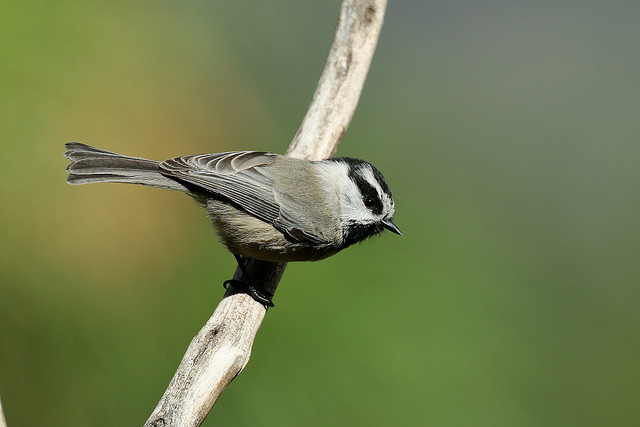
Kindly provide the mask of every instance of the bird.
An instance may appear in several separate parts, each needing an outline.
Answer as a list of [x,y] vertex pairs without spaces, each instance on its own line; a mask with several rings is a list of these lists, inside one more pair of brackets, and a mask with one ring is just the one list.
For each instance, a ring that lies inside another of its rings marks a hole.
[[314,261],[324,259],[354,244],[380,233],[385,229],[399,235],[403,234],[393,221],[395,210],[394,199],[382,173],[369,162],[349,157],[336,157],[318,161],[303,160],[274,153],[257,151],[235,151],[207,154],[185,155],[162,161],[126,156],[97,148],[78,142],[69,142],[63,155],[72,162],[67,167],[67,183],[74,185],[103,182],[130,183],[184,192],[206,208],[207,214],[221,242],[234,256],[241,270],[250,283],[229,280],[223,283],[240,284],[249,295],[266,307],[273,307],[272,296],[251,281],[246,271],[243,256],[271,262]]

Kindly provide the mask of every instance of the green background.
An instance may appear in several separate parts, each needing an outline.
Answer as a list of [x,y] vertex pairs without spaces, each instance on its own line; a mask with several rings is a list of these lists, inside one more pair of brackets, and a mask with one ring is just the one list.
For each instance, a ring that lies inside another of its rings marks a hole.
[[[392,1],[361,102],[338,154],[369,159],[384,173],[394,193],[402,237],[387,233],[322,262],[290,264],[257,338],[250,363],[220,398],[204,425],[266,426],[387,425],[471,426],[640,426],[640,24],[639,1]],[[101,1],[4,1],[0,9],[0,394],[9,426],[142,425],[161,396],[192,337],[206,321],[224,292],[220,284],[234,272],[234,260],[217,241],[201,210],[185,195],[141,187],[110,184],[74,187],[65,184],[63,142],[75,140],[130,155],[161,159],[183,154],[249,149],[283,152],[298,128],[323,66],[333,33],[340,2],[252,1]]]

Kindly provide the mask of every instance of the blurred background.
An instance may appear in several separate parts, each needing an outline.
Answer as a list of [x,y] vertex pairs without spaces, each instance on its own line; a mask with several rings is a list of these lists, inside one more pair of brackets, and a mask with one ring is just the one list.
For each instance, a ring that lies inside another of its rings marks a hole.
[[[394,193],[402,238],[388,233],[319,263],[290,263],[256,341],[250,364],[220,398],[204,425],[267,426],[429,425],[434,426],[638,426],[640,419],[640,3],[636,1],[392,1],[361,102],[338,154],[369,159],[384,173]],[[284,152],[305,113],[331,43],[340,2],[267,1],[107,2],[34,0],[0,5],[0,195],[0,395],[9,426],[142,425],[157,403],[189,343],[223,296],[222,282],[236,269],[234,260],[217,241],[201,209],[182,194],[135,186],[106,184],[76,187],[65,185],[64,141],[79,141],[121,153],[160,160],[182,154],[248,149]]]

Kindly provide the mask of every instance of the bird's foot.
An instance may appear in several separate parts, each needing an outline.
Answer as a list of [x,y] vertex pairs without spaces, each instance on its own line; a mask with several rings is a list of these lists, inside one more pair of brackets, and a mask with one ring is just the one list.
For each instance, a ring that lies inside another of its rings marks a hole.
[[232,279],[226,280],[223,284],[224,288],[227,289],[229,285],[233,286],[237,288],[242,292],[247,294],[253,298],[257,302],[263,305],[265,308],[274,307],[274,304],[271,299],[273,296],[273,294],[257,287],[252,284],[241,281],[239,280]]

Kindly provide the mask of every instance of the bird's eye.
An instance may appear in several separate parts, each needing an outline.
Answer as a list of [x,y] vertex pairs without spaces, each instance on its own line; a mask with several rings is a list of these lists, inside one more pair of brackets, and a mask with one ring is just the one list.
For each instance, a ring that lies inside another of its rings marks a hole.
[[373,198],[371,197],[365,197],[363,201],[364,201],[364,203],[367,208],[371,208],[374,206],[375,202]]

